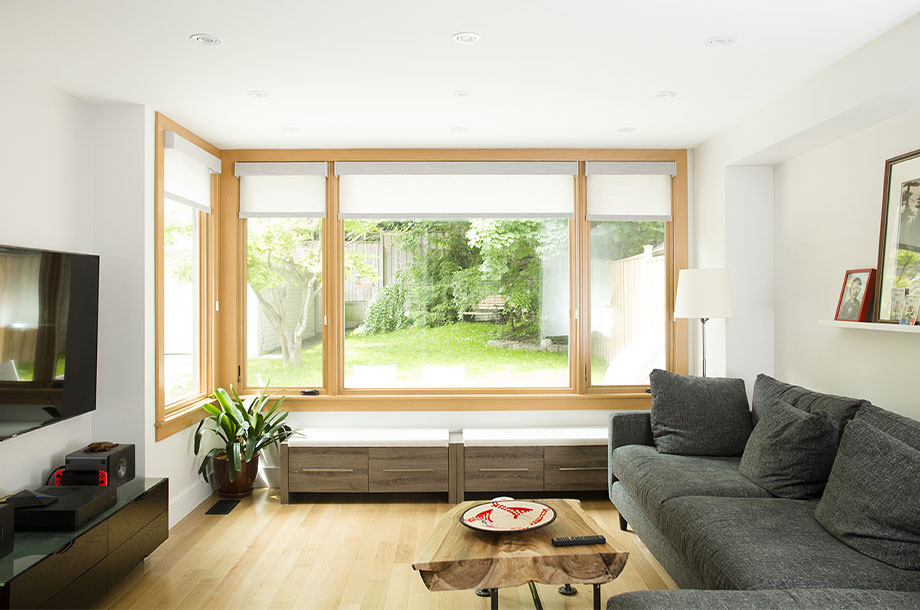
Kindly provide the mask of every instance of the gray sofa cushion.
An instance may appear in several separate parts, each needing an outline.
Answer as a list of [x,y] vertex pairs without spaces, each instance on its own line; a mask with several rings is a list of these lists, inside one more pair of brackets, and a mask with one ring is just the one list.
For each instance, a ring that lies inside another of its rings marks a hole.
[[752,406],[754,420],[758,421],[766,409],[777,399],[784,401],[804,411],[811,413],[825,411],[835,421],[843,427],[850,420],[863,405],[869,404],[867,400],[844,397],[816,392],[808,389],[779,381],[765,374],[759,374],[756,378],[753,391]]
[[879,430],[897,439],[915,449],[920,450],[920,422],[886,410],[871,404],[867,404],[860,408],[855,418],[864,421]]
[[753,426],[742,379],[710,378],[677,375],[657,368],[650,375],[650,384],[652,396],[651,427],[655,445],[661,453],[684,455],[735,456],[742,453]]
[[839,426],[823,411],[808,413],[778,399],[764,414],[755,427],[746,445],[739,467],[740,473],[775,496],[787,498],[809,498],[820,497],[832,468],[839,441]]
[[813,514],[817,501],[808,500],[701,497],[681,497],[667,501],[661,507],[659,523],[663,532],[700,576],[707,588],[720,589],[852,588],[920,591],[920,572],[899,569],[857,552],[830,535],[815,519]]
[[860,419],[852,422],[847,426],[827,487],[815,513],[816,520],[836,538],[859,552],[891,565],[908,570],[920,570],[920,455],[920,451],[881,431]]
[[840,589],[788,589],[790,590],[734,591],[672,590],[636,591],[617,595],[608,599],[607,610],[658,610],[669,608],[688,610],[771,610],[789,608],[836,608],[887,609],[920,608],[920,593],[874,590]]
[[738,469],[739,457],[729,457],[679,456],[659,453],[653,446],[629,445],[615,449],[612,453],[610,467],[614,475],[652,518],[657,521],[661,505],[669,499],[691,495],[705,496],[710,495],[737,497],[751,497],[770,498],[770,494],[741,475]]

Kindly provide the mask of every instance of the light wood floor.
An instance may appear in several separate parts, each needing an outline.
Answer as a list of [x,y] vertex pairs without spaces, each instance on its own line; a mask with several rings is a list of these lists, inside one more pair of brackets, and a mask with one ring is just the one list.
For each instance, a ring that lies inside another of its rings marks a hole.
[[[488,609],[490,600],[476,597],[472,591],[430,593],[411,566],[416,551],[422,547],[435,523],[451,506],[435,497],[422,496],[407,503],[405,495],[379,502],[373,497],[310,498],[310,503],[280,505],[277,490],[260,489],[225,516],[204,514],[217,498],[209,499],[171,530],[169,539],[99,602],[97,608],[255,608],[424,609]],[[677,587],[634,534],[619,531],[617,512],[607,499],[583,499],[582,506],[606,531],[607,538],[631,553],[621,577],[602,587],[604,599],[619,592]],[[559,596],[555,586],[537,585],[545,608],[591,609],[591,586],[581,586],[576,597]],[[534,608],[527,586],[500,590],[500,608],[509,610]]]

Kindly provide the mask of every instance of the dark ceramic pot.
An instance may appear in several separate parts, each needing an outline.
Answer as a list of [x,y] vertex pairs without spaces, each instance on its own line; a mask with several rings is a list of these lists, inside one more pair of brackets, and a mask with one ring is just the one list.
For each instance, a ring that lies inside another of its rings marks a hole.
[[253,490],[253,484],[258,474],[259,455],[255,454],[249,462],[241,462],[241,470],[236,473],[235,481],[230,482],[229,475],[230,465],[226,456],[215,456],[212,460],[215,479],[218,485],[218,492],[221,497],[234,499],[241,498],[251,495]]

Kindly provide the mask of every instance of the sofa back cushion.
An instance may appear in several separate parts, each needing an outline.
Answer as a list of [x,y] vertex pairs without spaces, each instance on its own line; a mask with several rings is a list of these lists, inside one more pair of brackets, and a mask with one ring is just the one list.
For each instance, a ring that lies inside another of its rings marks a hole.
[[755,423],[763,416],[764,411],[778,399],[806,412],[811,413],[822,411],[826,412],[831,418],[843,427],[856,413],[864,405],[870,404],[866,400],[851,398],[816,392],[808,389],[779,381],[765,374],[759,374],[756,379],[753,392],[752,409]]
[[859,418],[847,426],[823,496],[815,511],[815,518],[830,534],[857,551],[887,564],[903,569],[920,570],[920,458],[920,451],[876,428]]
[[915,449],[920,450],[920,422],[881,408],[871,404],[867,404],[860,408],[855,418],[864,421],[879,430],[905,443]]
[[777,497],[802,499],[819,497],[824,489],[836,455],[839,439],[839,426],[823,411],[808,413],[782,401],[775,401],[759,420],[747,442],[739,467],[742,475]]
[[743,380],[738,379],[683,376],[657,369],[650,374],[652,401],[650,416],[653,440],[659,452],[669,454],[715,456],[736,456],[741,454],[753,427]]

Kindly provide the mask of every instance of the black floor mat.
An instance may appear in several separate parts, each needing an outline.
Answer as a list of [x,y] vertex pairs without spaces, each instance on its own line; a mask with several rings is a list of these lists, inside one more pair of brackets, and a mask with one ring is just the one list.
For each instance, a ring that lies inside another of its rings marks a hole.
[[232,510],[235,507],[239,504],[239,500],[218,500],[205,514],[217,514],[222,515],[229,514]]

